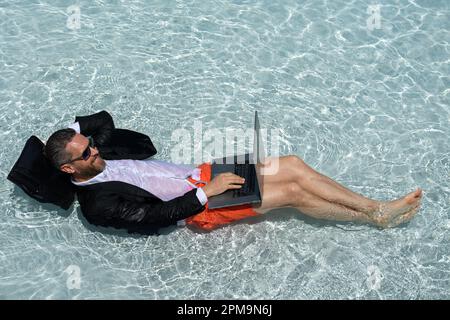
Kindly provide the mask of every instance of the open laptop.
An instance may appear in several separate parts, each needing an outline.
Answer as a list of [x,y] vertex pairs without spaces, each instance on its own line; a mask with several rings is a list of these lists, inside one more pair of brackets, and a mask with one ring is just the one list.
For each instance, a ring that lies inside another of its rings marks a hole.
[[257,111],[255,111],[254,129],[253,154],[238,155],[216,159],[213,160],[211,167],[211,179],[220,174],[226,172],[231,172],[245,178],[245,182],[240,189],[230,189],[219,195],[213,196],[208,199],[208,207],[212,209],[232,206],[246,204],[260,203],[262,200],[261,194],[262,178],[257,169],[255,164],[261,164],[264,160],[265,152],[260,130],[260,126]]

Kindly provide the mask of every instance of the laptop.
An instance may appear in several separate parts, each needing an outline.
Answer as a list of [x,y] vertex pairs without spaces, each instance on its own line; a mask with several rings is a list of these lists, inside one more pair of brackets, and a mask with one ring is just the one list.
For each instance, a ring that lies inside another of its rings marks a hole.
[[221,194],[213,196],[208,199],[208,207],[211,209],[235,206],[245,204],[254,204],[261,203],[262,199],[260,190],[262,186],[262,177],[259,173],[255,164],[260,164],[264,162],[265,152],[260,130],[260,125],[257,112],[255,110],[254,128],[253,154],[238,155],[216,159],[211,162],[211,179],[220,174],[226,172],[231,172],[245,178],[245,182],[240,189],[230,189]]

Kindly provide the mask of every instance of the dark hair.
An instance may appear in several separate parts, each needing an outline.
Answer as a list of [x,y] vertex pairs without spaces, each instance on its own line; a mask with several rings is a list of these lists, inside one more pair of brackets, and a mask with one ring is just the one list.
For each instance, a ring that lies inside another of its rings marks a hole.
[[60,169],[61,165],[70,161],[72,156],[72,155],[65,150],[66,145],[69,143],[76,134],[76,131],[70,128],[65,128],[67,129],[62,129],[55,132],[50,136],[46,144],[44,149],[44,153],[47,158],[52,164],[55,168]]

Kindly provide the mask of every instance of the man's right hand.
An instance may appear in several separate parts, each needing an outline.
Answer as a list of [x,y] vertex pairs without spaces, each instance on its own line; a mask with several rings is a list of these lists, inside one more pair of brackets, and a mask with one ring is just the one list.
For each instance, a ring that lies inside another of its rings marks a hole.
[[220,194],[224,192],[229,189],[240,189],[245,180],[245,179],[241,177],[230,172],[226,172],[218,175],[211,180],[206,186],[202,187],[202,189],[206,195],[208,197]]

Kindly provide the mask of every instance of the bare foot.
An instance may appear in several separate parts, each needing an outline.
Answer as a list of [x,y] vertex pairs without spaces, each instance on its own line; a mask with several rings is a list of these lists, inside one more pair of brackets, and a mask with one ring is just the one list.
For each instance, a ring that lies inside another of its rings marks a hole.
[[421,204],[420,205],[420,201],[413,209],[408,212],[404,214],[399,216],[390,222],[386,227],[389,228],[395,227],[399,225],[409,221],[415,216],[419,209]]
[[398,217],[408,213],[417,206],[420,202],[422,195],[422,191],[419,187],[417,190],[412,192],[401,198],[396,200],[385,202],[380,202],[379,207],[371,216],[375,224],[382,227],[386,227]]

